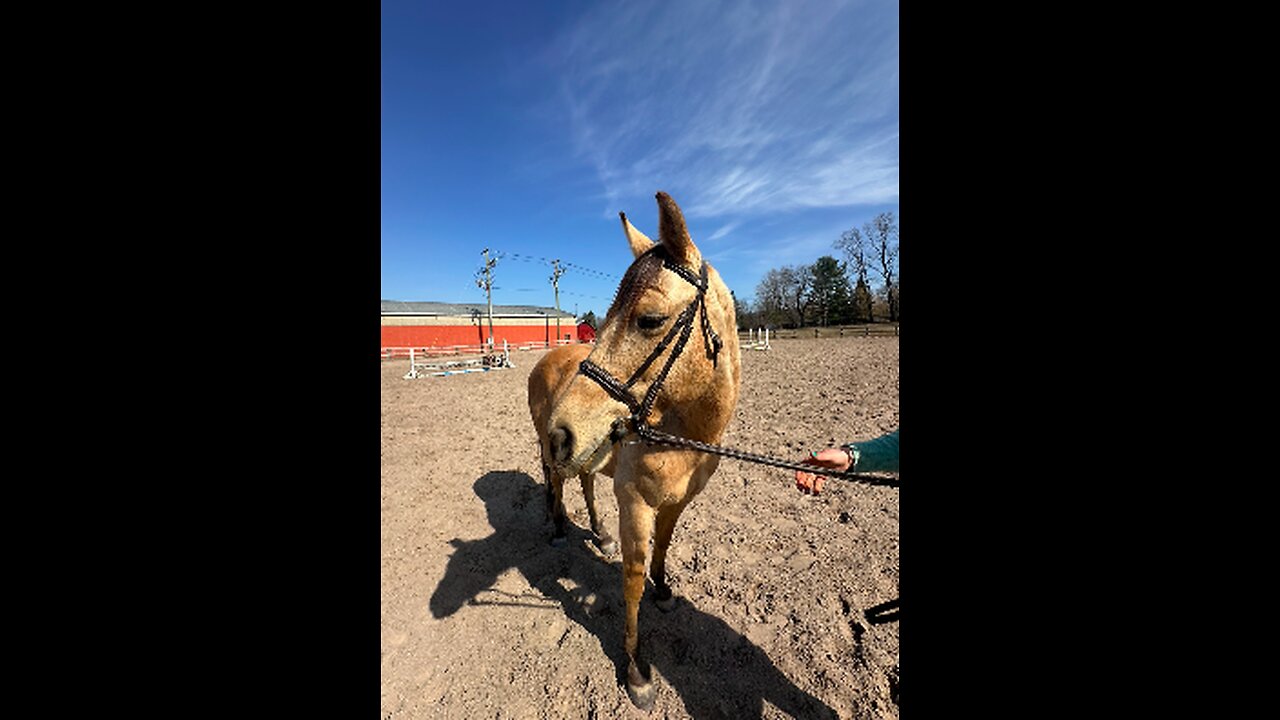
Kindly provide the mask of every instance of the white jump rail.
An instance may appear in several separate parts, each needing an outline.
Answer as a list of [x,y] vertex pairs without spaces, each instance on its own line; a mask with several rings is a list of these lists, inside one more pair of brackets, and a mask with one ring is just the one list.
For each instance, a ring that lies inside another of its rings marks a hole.
[[770,336],[770,332],[768,328],[761,328],[755,330],[747,329],[748,339],[746,343],[741,345],[745,349],[769,350],[771,347],[769,340]]
[[[487,344],[481,343],[477,344],[445,346],[391,346],[380,348],[380,360],[409,359],[411,354],[415,357],[424,358],[475,355],[481,355],[487,352]],[[576,344],[576,340],[562,340],[553,342],[535,341],[530,341],[518,344],[507,344],[510,351],[530,351],[547,349],[553,346]]]
[[[429,352],[421,361],[416,355],[416,349],[411,348],[409,352],[410,368],[403,379],[414,379],[422,377],[436,377],[475,372],[486,372],[492,369],[511,367],[509,344],[504,339],[502,354],[497,354],[496,349],[483,345],[478,346],[480,352],[467,354],[453,353],[448,355],[438,354],[433,358]],[[445,357],[460,358],[451,360],[440,360]]]

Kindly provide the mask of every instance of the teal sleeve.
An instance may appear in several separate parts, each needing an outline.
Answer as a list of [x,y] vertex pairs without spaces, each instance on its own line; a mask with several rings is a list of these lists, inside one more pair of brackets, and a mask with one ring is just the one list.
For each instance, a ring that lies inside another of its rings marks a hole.
[[854,443],[850,443],[845,446],[855,458],[855,464],[849,469],[858,472],[899,472],[899,458],[898,429],[891,433],[869,441]]

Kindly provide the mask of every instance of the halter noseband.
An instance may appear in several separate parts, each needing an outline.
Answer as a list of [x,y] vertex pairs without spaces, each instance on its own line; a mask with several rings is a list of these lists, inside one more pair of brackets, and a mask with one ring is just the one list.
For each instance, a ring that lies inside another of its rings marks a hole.
[[[697,276],[688,268],[675,263],[664,257],[663,267],[675,273],[693,285],[697,290],[697,296],[681,313],[663,338],[646,359],[624,384],[609,372],[585,358],[580,364],[579,372],[599,384],[609,395],[628,406],[632,413],[628,424],[633,431],[643,425],[672,366],[681,353],[691,334],[694,317],[701,309],[701,327],[707,356],[715,367],[723,342],[710,325],[705,304],[705,298],[708,287],[708,273],[705,261],[701,265],[700,272]],[[650,386],[643,399],[638,401],[631,392],[631,388],[666,349],[678,332],[679,336],[671,353],[655,381]]]

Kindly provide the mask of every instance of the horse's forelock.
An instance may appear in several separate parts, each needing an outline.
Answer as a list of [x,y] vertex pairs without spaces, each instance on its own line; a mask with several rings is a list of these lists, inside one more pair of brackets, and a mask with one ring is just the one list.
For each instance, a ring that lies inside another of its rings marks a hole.
[[667,253],[664,247],[659,243],[643,253],[633,262],[624,275],[617,289],[614,300],[606,315],[606,323],[616,314],[631,306],[643,290],[657,283],[657,279],[663,268]]

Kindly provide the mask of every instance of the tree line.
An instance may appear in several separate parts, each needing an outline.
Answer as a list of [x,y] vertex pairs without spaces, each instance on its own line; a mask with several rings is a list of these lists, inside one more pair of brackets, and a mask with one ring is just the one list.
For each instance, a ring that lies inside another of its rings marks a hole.
[[746,303],[734,297],[739,328],[823,326],[899,320],[898,227],[892,211],[877,215],[861,227],[847,230],[832,245],[843,256],[843,260],[825,254],[810,265],[792,265],[769,270],[757,286],[754,303]]

